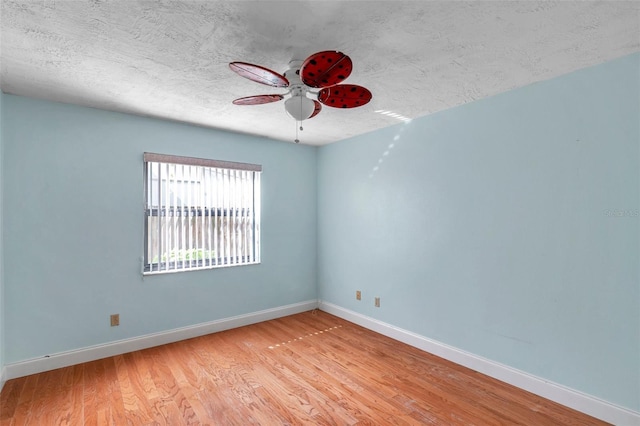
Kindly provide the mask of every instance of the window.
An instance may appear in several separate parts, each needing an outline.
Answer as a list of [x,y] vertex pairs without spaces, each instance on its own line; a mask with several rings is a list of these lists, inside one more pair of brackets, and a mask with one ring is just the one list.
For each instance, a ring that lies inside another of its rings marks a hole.
[[260,263],[260,184],[261,166],[257,165],[148,153],[144,153],[145,214],[144,273],[149,274]]

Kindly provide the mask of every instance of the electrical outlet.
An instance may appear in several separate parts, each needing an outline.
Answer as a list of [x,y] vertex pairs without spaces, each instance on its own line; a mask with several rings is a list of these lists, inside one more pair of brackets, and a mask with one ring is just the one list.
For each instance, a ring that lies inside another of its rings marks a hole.
[[375,297],[375,307],[380,307],[380,297]]
[[357,290],[356,293],[356,300],[361,300],[361,291]]
[[111,315],[110,316],[110,323],[111,327],[115,326],[119,326],[119,314],[113,314]]

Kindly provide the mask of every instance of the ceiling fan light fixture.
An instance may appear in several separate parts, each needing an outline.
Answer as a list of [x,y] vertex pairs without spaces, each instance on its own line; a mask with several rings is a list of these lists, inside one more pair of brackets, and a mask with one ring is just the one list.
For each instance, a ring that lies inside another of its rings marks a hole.
[[302,121],[307,119],[314,113],[315,107],[314,101],[310,99],[303,95],[298,95],[290,98],[285,101],[285,109],[288,114],[297,121]]

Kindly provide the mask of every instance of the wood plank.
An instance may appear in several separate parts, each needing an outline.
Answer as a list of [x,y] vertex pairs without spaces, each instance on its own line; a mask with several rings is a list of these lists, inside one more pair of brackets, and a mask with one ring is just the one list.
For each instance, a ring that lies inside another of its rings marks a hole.
[[9,424],[9,420],[14,416],[22,393],[26,383],[26,381],[8,381],[5,385],[0,396],[0,420],[1,424]]
[[[141,424],[132,422],[126,415],[124,408],[124,403],[121,390],[121,385],[118,379],[117,365],[121,362],[122,355],[103,359],[104,369],[103,382],[99,384],[99,391],[96,397],[100,400],[98,412],[107,424],[112,425]],[[101,423],[99,418],[98,424],[106,424]]]
[[0,396],[0,426],[16,426],[32,424],[107,425],[213,425],[220,424],[413,425],[466,424],[501,425],[602,425],[607,424],[593,418],[320,311],[311,311],[300,314],[57,370],[8,381]]

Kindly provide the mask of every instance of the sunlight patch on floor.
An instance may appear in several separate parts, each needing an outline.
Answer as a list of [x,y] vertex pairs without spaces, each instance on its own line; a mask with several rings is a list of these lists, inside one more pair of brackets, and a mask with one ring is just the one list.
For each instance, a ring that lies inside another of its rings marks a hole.
[[303,338],[308,338],[328,332],[342,327],[343,326],[339,325],[322,330],[310,333],[306,335],[298,337],[293,339],[269,346],[268,348],[271,349],[275,349],[279,347],[284,346],[288,344],[293,343],[300,340],[303,340]]

